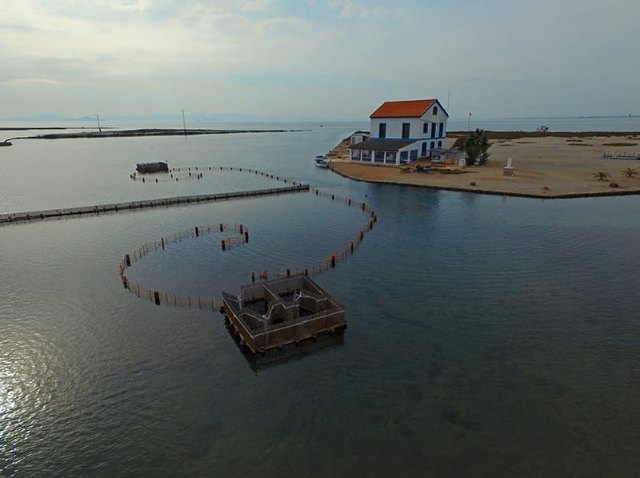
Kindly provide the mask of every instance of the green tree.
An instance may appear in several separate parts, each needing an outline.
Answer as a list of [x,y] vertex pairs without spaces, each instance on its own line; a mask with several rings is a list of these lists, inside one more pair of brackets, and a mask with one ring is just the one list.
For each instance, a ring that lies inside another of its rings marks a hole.
[[489,156],[488,150],[490,145],[486,132],[482,129],[476,129],[475,131],[470,133],[466,139],[464,145],[464,151],[466,152],[469,164],[473,164],[477,162],[481,165],[485,165]]
[[627,168],[622,171],[623,175],[629,178],[631,178],[637,175],[638,173],[637,168]]
[[599,181],[604,181],[610,178],[610,174],[608,172],[604,171],[598,171],[598,172],[594,174],[594,178]]

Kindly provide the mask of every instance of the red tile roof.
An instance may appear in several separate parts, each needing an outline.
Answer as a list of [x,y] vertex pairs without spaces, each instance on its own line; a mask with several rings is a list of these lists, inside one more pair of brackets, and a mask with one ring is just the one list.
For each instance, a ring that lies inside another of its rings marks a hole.
[[437,101],[434,99],[425,99],[423,100],[393,101],[389,101],[384,103],[370,115],[370,118],[386,118],[409,117],[420,117]]

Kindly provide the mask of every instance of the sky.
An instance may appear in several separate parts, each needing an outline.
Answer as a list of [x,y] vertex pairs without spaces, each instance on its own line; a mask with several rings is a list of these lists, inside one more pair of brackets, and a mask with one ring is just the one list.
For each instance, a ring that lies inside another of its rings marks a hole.
[[233,113],[269,118],[365,119],[385,100],[438,98],[453,117],[526,117],[640,114],[640,1],[636,0],[357,0],[2,0],[0,19],[0,120],[53,112],[67,117],[165,114],[175,112],[222,114]]

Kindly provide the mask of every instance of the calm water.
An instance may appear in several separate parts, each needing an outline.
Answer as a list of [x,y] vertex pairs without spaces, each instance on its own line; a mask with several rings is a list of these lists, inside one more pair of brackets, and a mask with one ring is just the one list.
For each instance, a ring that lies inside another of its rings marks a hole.
[[162,254],[149,255],[130,270],[145,285],[196,294],[236,290],[259,267],[302,267],[322,260],[356,234],[364,220],[359,211],[303,194],[1,227],[0,244],[0,476],[636,476],[640,465],[640,301],[638,297],[638,245],[640,241],[640,197],[544,201],[431,191],[353,182],[312,166],[311,160],[361,124],[329,124],[298,133],[96,140],[16,141],[13,147],[0,149],[0,212],[58,207],[275,185],[243,174],[210,174],[198,182],[141,184],[128,179],[137,161],[169,160],[172,166],[247,166],[302,180],[332,192],[367,201],[378,213],[379,221],[352,258],[316,278],[345,304],[349,326],[342,338],[321,341],[253,363],[242,355],[217,313],[155,306],[124,291],[117,276],[121,256],[148,241],[201,224],[241,221],[251,229],[251,243],[223,254],[216,236],[186,241]]

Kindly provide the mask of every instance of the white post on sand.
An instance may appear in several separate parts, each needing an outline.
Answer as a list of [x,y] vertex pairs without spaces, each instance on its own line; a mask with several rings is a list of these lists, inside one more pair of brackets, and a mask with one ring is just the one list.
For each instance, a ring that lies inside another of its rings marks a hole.
[[510,156],[507,161],[507,166],[504,167],[503,172],[503,176],[513,176],[514,169],[512,165],[512,159]]

